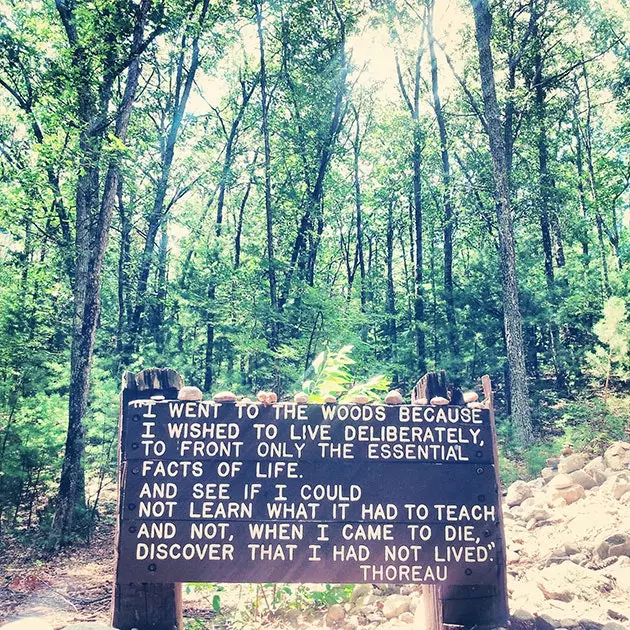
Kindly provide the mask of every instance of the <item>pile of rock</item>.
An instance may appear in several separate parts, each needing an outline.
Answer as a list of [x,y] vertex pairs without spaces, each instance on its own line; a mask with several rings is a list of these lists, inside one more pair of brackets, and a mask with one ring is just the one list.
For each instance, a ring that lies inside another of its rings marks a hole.
[[349,601],[344,604],[334,604],[326,613],[325,622],[328,627],[334,627],[343,630],[355,630],[359,628],[373,628],[377,627],[381,630],[409,629],[415,620],[415,614],[421,604],[421,593],[422,587],[418,585],[405,585],[400,587],[386,586],[375,586],[367,584],[360,584],[355,587]]
[[510,605],[514,618],[526,628],[530,623],[539,628],[593,628],[611,630],[630,629],[630,443],[618,442],[608,448],[604,455],[592,459],[581,453],[573,453],[564,457],[549,459],[539,478],[529,482],[517,481],[509,487],[504,501]]

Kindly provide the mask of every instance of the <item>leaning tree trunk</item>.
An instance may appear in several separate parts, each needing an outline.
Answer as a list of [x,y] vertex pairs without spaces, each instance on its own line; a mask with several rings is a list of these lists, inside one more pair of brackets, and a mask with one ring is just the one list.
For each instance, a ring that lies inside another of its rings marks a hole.
[[475,29],[479,60],[481,82],[493,169],[497,218],[499,237],[500,265],[503,293],[504,321],[508,362],[510,367],[512,417],[523,445],[531,444],[533,440],[532,424],[530,411],[521,315],[519,304],[514,235],[511,215],[509,182],[504,140],[502,131],[496,92],[493,61],[490,43],[491,27],[492,22],[487,0],[470,0],[474,13]]
[[[68,541],[73,528],[75,511],[84,490],[83,468],[82,464],[85,428],[83,422],[87,407],[89,388],[89,381],[96,331],[100,310],[101,273],[108,240],[119,176],[119,158],[115,156],[110,159],[104,184],[100,206],[96,215],[94,227],[87,233],[77,230],[77,247],[87,247],[87,265],[76,267],[75,310],[76,314],[71,347],[71,367],[69,401],[69,421],[53,531],[51,535],[51,544],[56,547]],[[121,143],[125,142],[133,104],[135,100],[140,74],[140,58],[136,55],[129,65],[125,90],[116,120],[115,135]],[[142,42],[146,20],[152,0],[143,0],[134,30],[132,49],[137,50]],[[83,193],[82,187],[77,188],[77,212],[84,202],[80,197]]]

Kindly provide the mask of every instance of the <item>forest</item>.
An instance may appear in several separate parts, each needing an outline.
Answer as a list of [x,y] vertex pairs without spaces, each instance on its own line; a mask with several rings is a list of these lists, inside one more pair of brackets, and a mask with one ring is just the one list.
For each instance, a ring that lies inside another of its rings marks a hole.
[[340,392],[360,382],[373,398],[395,387],[406,397],[426,370],[444,369],[455,383],[472,389],[489,373],[496,391],[505,480],[538,469],[568,441],[596,450],[628,429],[630,252],[630,14],[625,0],[292,0],[0,0],[0,534],[31,535],[52,548],[89,535],[103,488],[115,485],[119,393],[122,373],[154,366],[173,368],[209,396],[222,389],[248,397],[263,389],[291,398],[314,373],[334,380]]

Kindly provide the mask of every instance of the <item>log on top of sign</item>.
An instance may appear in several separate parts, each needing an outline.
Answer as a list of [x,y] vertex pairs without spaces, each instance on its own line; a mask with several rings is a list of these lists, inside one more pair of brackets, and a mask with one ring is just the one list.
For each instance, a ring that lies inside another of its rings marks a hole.
[[[187,401],[148,399],[123,402],[121,437],[121,485],[118,583],[193,581],[277,582],[408,582],[493,588],[502,579],[503,543],[490,409],[478,403],[467,406],[459,389],[448,393],[438,377],[432,377],[439,389],[424,388],[424,405],[310,405],[302,403],[239,404],[233,401]],[[461,405],[441,406],[451,400]]]

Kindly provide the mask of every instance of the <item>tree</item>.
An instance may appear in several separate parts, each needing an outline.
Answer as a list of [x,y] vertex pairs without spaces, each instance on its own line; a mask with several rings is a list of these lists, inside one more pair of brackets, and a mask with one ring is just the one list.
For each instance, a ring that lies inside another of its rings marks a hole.
[[492,21],[487,0],[471,0],[475,23],[475,33],[478,51],[481,83],[493,169],[500,254],[500,266],[503,294],[503,302],[505,335],[510,374],[510,380],[512,416],[522,441],[526,445],[532,444],[533,439],[523,338],[522,321],[519,304],[515,249],[510,200],[509,178],[504,141],[495,86],[494,67],[490,42]]

